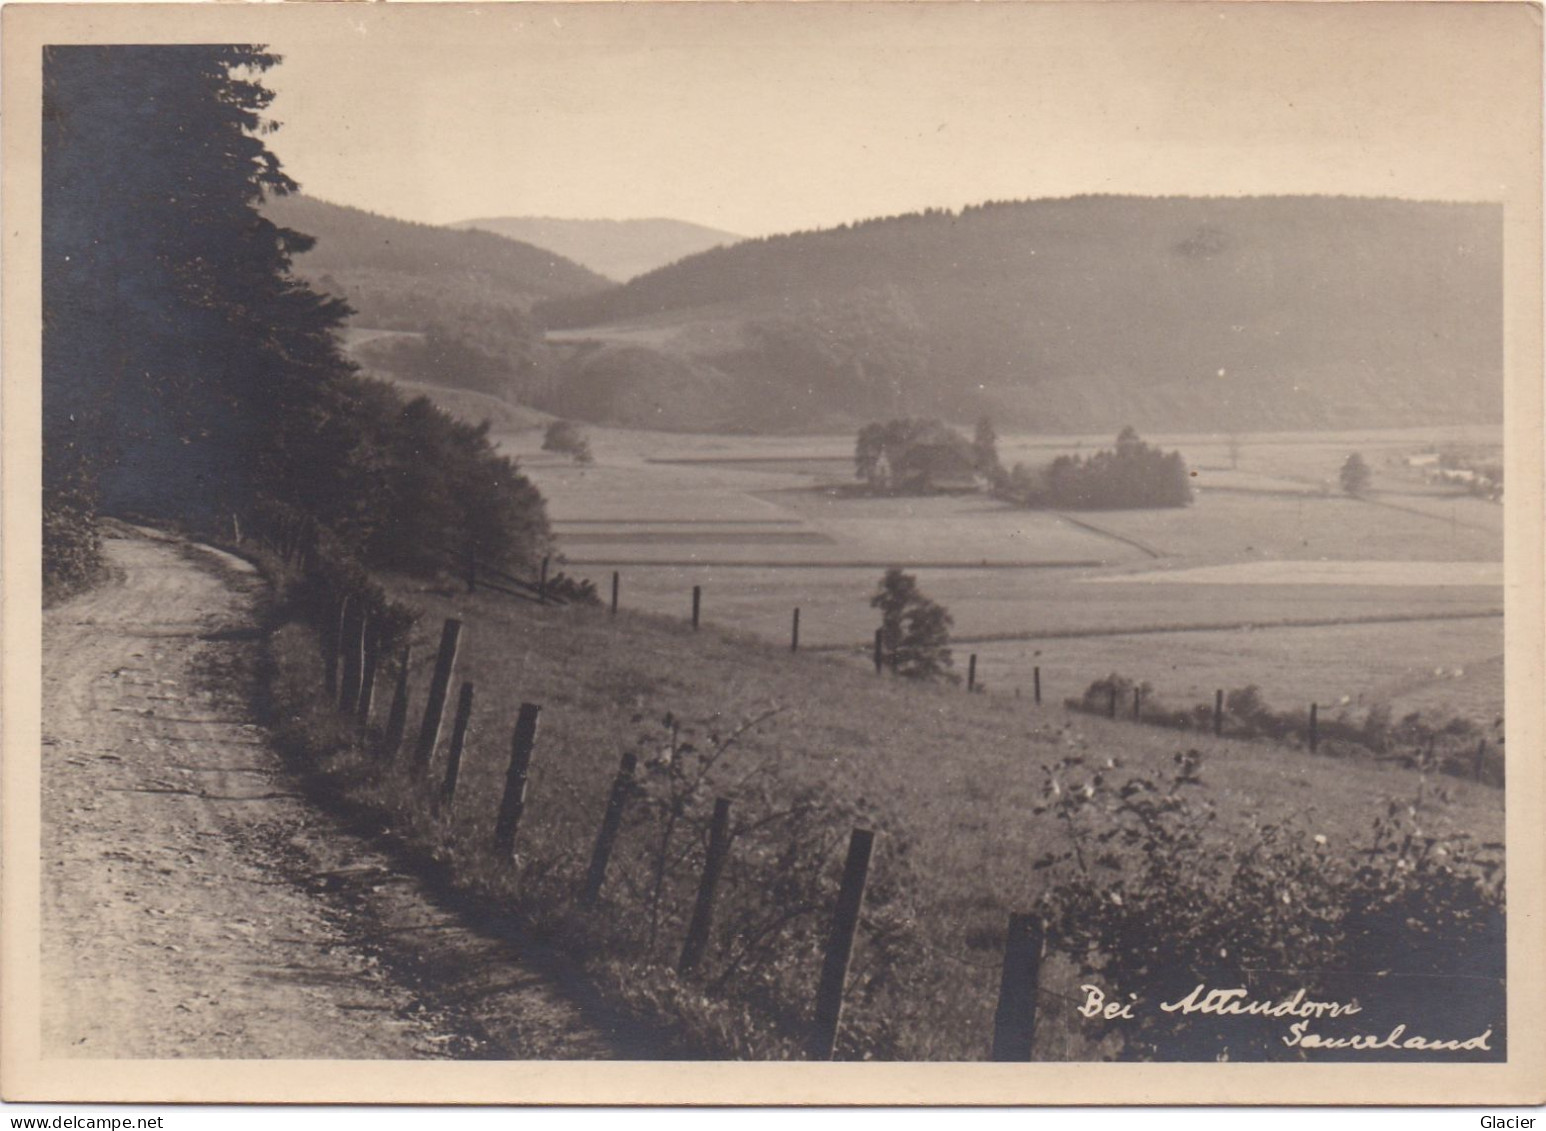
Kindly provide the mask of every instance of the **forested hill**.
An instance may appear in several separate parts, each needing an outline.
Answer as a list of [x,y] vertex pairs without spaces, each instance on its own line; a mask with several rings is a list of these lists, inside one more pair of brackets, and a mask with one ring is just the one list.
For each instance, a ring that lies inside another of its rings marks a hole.
[[610,285],[610,281],[554,252],[484,231],[459,231],[433,225],[408,222],[300,195],[267,200],[263,211],[275,222],[316,237],[316,246],[300,258],[299,266],[308,276],[355,271],[371,271],[479,282],[504,294],[525,296],[532,300],[592,292]]
[[529,313],[534,303],[546,298],[582,294],[610,286],[610,281],[552,252],[486,232],[464,231],[402,221],[298,195],[268,199],[262,209],[272,221],[316,237],[313,248],[295,258],[294,271],[316,288],[345,299],[354,311],[350,325],[359,330],[393,330],[426,336],[427,348],[396,348],[390,357],[355,353],[369,370],[532,402],[552,376]]
[[468,220],[451,226],[460,229],[481,229],[556,252],[613,280],[625,281],[685,257],[719,246],[738,242],[742,237],[720,230],[673,219],[592,220],[539,217],[496,217]]
[[[596,419],[628,418],[633,406],[652,405],[658,424],[671,387],[715,389],[727,425],[791,428],[887,412],[938,413],[964,419],[987,410],[1008,426],[1089,430],[1133,424],[1144,430],[1395,425],[1501,419],[1501,211],[1499,206],[1330,197],[1147,198],[1093,196],[936,211],[747,242],[698,254],[611,290],[544,303],[536,313],[577,355],[564,410]],[[639,388],[640,381],[661,384],[660,396]]]

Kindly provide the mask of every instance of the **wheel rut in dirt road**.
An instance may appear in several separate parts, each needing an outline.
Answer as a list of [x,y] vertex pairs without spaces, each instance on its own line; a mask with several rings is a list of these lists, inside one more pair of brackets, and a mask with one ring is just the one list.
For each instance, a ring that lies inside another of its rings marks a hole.
[[654,1036],[563,986],[548,962],[510,938],[479,931],[395,866],[389,852],[309,803],[260,728],[253,705],[262,639],[255,626],[266,587],[248,562],[138,528],[105,541],[114,580],[44,613],[42,811],[43,1055],[117,1058],[560,1059],[664,1056]]

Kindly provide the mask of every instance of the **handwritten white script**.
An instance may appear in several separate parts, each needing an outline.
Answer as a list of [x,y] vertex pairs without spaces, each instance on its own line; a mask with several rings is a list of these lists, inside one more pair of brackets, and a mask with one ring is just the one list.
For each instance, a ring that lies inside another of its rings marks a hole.
[[[1358,1001],[1320,1001],[1311,999],[1302,987],[1289,996],[1276,999],[1252,999],[1245,988],[1209,988],[1204,982],[1177,1000],[1158,1002],[1160,1011],[1187,1016],[1294,1018],[1282,1040],[1286,1046],[1308,1049],[1443,1051],[1491,1051],[1492,1028],[1470,1038],[1434,1038],[1407,1033],[1407,1024],[1396,1024],[1387,1034],[1367,1033],[1327,1035],[1310,1031],[1313,1020],[1351,1016],[1363,1011]],[[1141,1001],[1136,994],[1128,993],[1126,1002],[1097,985],[1081,985],[1086,998],[1077,1011],[1085,1018],[1109,1021],[1134,1020]]]

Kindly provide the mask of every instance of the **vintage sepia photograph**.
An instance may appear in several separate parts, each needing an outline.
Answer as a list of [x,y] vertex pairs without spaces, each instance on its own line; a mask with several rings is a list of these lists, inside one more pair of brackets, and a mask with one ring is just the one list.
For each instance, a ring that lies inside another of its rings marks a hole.
[[[935,1102],[1033,1101],[1096,1102],[1125,1065],[1192,1066],[1171,1099],[1211,1103],[1221,1065],[1271,1066],[1280,1103],[1293,1074],[1341,1066],[1334,1102],[1353,1102],[1394,1068],[1388,1099],[1539,1098],[1539,943],[1516,928],[1540,913],[1540,8],[1525,4],[777,3],[6,7],[7,216],[7,361],[7,537],[23,499],[33,515],[6,578],[41,577],[7,648],[7,893],[8,999],[9,1076],[29,1098],[95,1098],[90,1064],[188,1062],[176,1079],[203,1098],[250,1098],[219,1063],[316,1062],[296,1096],[404,1100],[391,1075],[458,1061],[563,1071],[435,1087],[438,1099],[811,1101],[815,1061],[881,1070],[854,1097],[900,1101],[911,1070]],[[778,1086],[675,1073],[681,1065],[782,1064]],[[176,1098],[143,1081],[101,1098]]]

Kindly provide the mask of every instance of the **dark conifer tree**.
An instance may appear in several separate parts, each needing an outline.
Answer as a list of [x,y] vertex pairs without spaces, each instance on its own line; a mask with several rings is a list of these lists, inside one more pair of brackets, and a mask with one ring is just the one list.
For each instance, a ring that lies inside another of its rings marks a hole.
[[90,558],[94,507],[205,526],[255,508],[284,506],[321,522],[348,554],[423,572],[460,560],[468,547],[507,564],[527,563],[545,549],[549,534],[541,496],[510,461],[496,454],[484,428],[460,424],[422,399],[407,405],[389,387],[361,378],[338,350],[335,333],[349,312],[341,301],[318,294],[290,274],[291,260],[312,240],[265,218],[258,205],[296,189],[262,139],[277,126],[263,117],[273,95],[256,80],[279,60],[259,47],[237,45],[49,47],[44,58],[44,354],[45,562]]
[[290,257],[310,244],[307,238],[266,221],[257,208],[265,193],[287,193],[295,187],[261,140],[270,93],[254,79],[278,59],[253,46],[154,46],[50,47],[45,54],[44,184],[45,437],[59,464],[90,464],[108,506],[156,516],[198,521],[248,506],[273,447],[286,387],[307,367],[338,365],[330,336],[346,312],[341,303],[320,298],[288,276]]

